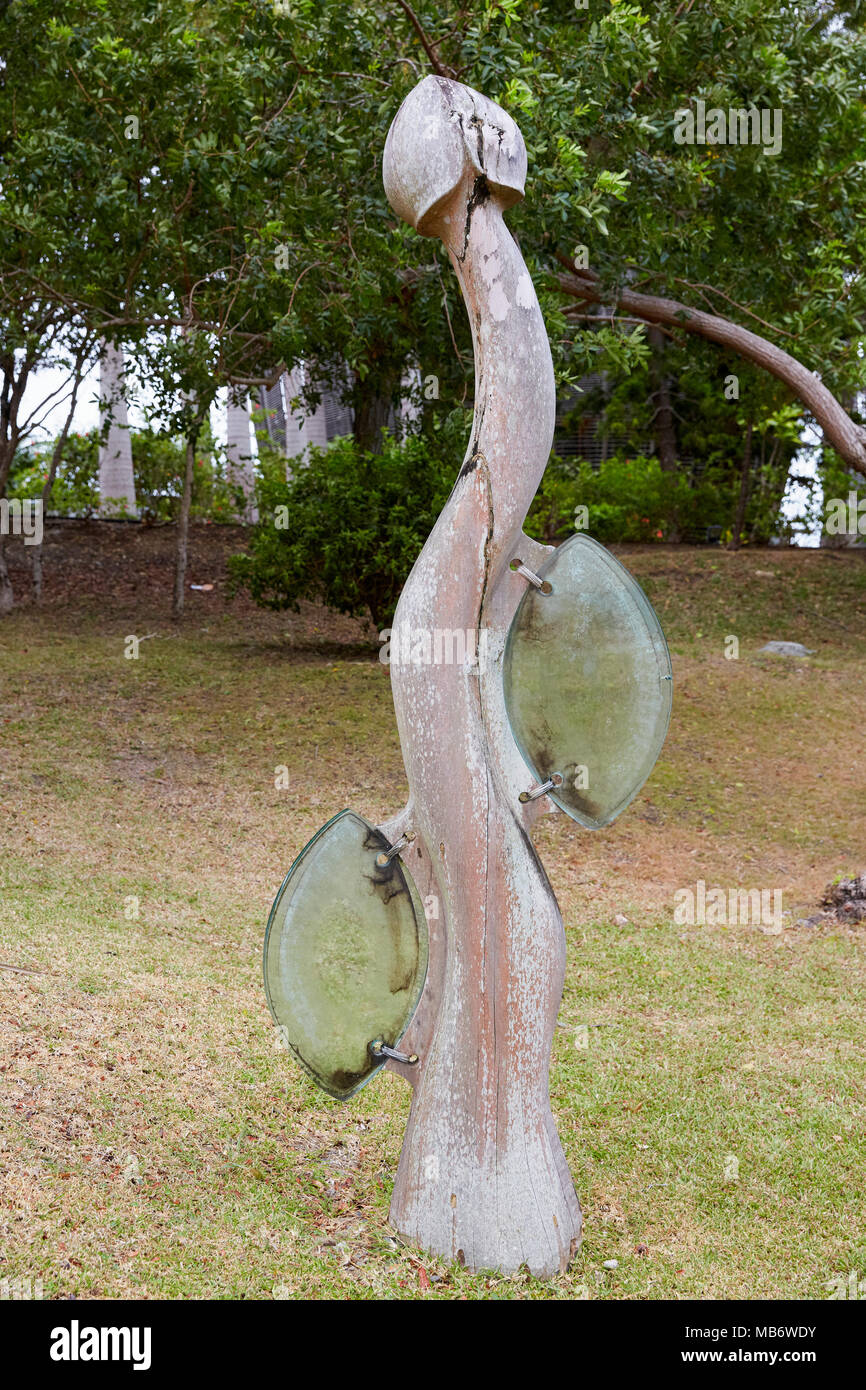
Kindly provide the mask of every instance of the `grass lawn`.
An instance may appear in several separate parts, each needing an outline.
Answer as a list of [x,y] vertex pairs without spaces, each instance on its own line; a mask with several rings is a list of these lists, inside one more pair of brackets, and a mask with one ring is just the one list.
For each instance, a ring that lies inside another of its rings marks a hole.
[[[635,549],[620,553],[655,602],[675,658],[674,717],[662,758],[639,798],[612,827],[592,835],[560,816],[543,819],[536,840],[567,924],[569,967],[550,1076],[553,1106],[586,1219],[584,1244],[569,1273],[551,1281],[472,1274],[404,1245],[387,1227],[388,1202],[409,1102],[408,1087],[384,1073],[347,1105],[325,1098],[277,1045],[261,983],[261,946],[269,906],[293,856],[330,815],[348,805],[376,822],[400,808],[406,791],[386,672],[360,625],[309,607],[300,614],[264,614],[222,595],[222,553],[232,537],[195,531],[190,580],[215,582],[213,592],[190,592],[184,622],[168,621],[170,533],[105,526],[66,532],[48,548],[44,607],[23,606],[0,626],[0,1278],[42,1280],[45,1297],[335,1298],[824,1298],[834,1274],[866,1276],[866,1037],[866,926],[801,926],[833,877],[866,871],[866,561],[857,553]],[[709,886],[782,889],[785,929],[675,925],[674,893],[703,879]],[[803,661],[758,654],[770,637],[800,641],[816,653]],[[130,633],[142,637],[138,661],[123,656]],[[725,659],[725,637],[738,637],[739,659]],[[289,789],[275,789],[277,766],[289,767]]]

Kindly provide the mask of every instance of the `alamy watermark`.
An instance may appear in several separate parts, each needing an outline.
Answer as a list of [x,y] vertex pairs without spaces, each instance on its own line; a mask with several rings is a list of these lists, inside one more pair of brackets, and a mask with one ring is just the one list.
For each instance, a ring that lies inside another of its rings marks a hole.
[[24,545],[41,545],[43,537],[43,503],[41,498],[9,499],[3,497],[0,501],[0,534],[7,535],[24,536]]
[[379,633],[379,640],[383,645],[379,653],[379,659],[382,664],[475,666],[487,653],[488,629],[446,629],[402,626],[398,629],[388,628]]
[[866,1300],[866,1279],[860,1278],[856,1270],[850,1270],[847,1275],[837,1273],[825,1282],[824,1287],[828,1292],[830,1300]]
[[78,1319],[73,1319],[69,1326],[57,1326],[52,1330],[49,1354],[52,1361],[60,1362],[64,1361],[129,1362],[134,1371],[150,1369],[151,1362],[152,1328],[136,1326],[82,1326]]
[[14,1300],[19,1301],[31,1301],[42,1300],[44,1296],[43,1282],[40,1278],[34,1279],[27,1277],[2,1277],[0,1281],[0,1301]]
[[836,498],[829,499],[826,504],[827,512],[825,527],[828,534],[833,535],[845,534],[866,536],[866,498],[858,498],[857,492],[852,490],[848,493],[847,501]]
[[763,154],[773,157],[778,155],[782,148],[782,109],[759,108],[753,105],[746,108],[707,108],[704,99],[696,99],[695,108],[680,108],[675,113],[674,140],[676,144],[737,145],[760,145]]
[[705,880],[698,880],[694,887],[682,888],[675,892],[674,924],[691,926],[716,925],[722,926],[751,925],[781,933],[783,924],[782,889],[739,889],[707,888]]

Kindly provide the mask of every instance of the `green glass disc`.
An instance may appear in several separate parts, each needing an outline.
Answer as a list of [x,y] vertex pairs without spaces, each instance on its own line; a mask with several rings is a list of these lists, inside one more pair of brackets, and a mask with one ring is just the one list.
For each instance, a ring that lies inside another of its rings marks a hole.
[[658,618],[638,583],[604,547],[580,532],[559,547],[537,574],[552,587],[548,594],[529,584],[510,627],[504,661],[504,687],[507,712],[517,745],[538,783],[558,773],[563,781],[548,794],[563,811],[588,828],[599,828],[611,822],[633,799],[654,767],[666,736],[672,704],[672,673],[669,652]]
[[268,1003],[283,1040],[315,1081],[332,1096],[347,1100],[386,1062],[371,1055],[369,1044],[377,1039],[393,1047],[399,1041],[416,1007],[426,975],[428,942],[424,908],[398,857],[381,866],[375,859],[391,847],[383,834],[357,814],[344,809],[317,833],[294,862],[276,897],[267,926],[264,949],[264,980]]

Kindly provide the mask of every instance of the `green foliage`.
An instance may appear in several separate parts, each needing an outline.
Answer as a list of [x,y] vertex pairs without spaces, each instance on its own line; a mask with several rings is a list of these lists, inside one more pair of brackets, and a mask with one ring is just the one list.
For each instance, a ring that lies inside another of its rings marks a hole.
[[[87,433],[72,433],[66,439],[63,457],[54,480],[48,511],[63,516],[88,517],[97,510],[99,503],[98,474],[98,430],[92,430]],[[55,441],[51,441],[40,447],[34,445],[19,451],[15,456],[10,474],[8,489],[10,497],[23,498],[40,498],[47,479]]]
[[614,456],[603,462],[597,472],[584,460],[576,467],[555,457],[549,465],[527,521],[527,533],[548,542],[566,539],[576,528],[576,507],[586,506],[588,514],[585,529],[600,542],[648,542],[666,540],[685,534],[699,540],[710,526],[730,527],[735,498],[734,481],[716,469],[708,469],[697,479],[690,479],[684,472],[663,472],[656,458]]
[[264,453],[258,495],[260,521],[251,534],[248,552],[229,560],[234,586],[246,588],[257,602],[269,608],[298,608],[300,599],[319,600],[344,614],[370,616],[378,627],[390,623],[402,586],[451,489],[465,441],[466,421],[463,412],[456,412],[430,434],[409,436],[399,441],[384,433],[381,454],[360,449],[351,437],[338,439],[325,449],[312,449],[291,479],[285,477],[286,460],[280,455]]
[[[176,517],[183,485],[185,462],[185,452],[182,442],[164,433],[148,429],[139,433],[133,432],[131,440],[136,497],[143,519],[151,521],[168,521]],[[193,477],[194,495],[200,469],[196,468]],[[197,461],[203,456],[197,451]]]
[[[144,520],[153,521],[174,521],[179,514],[185,467],[185,448],[182,441],[163,432],[147,429],[132,433],[131,441],[137,500]],[[236,520],[244,502],[228,484],[224,458],[214,442],[210,431],[207,427],[199,438],[196,449],[190,514],[194,519],[225,522]]]
[[[596,432],[614,437],[616,452],[633,458],[650,451],[650,442],[656,439],[662,381],[666,384],[680,470],[686,478],[711,478],[722,494],[736,498],[739,491],[749,423],[752,427],[749,486],[744,532],[750,543],[767,544],[771,537],[788,537],[798,531],[811,531],[819,520],[815,494],[796,523],[781,514],[790,470],[801,445],[805,412],[776,378],[722,352],[713,344],[694,339],[682,346],[667,341],[654,345],[649,359],[577,397],[574,407],[561,419],[565,434],[579,434],[587,418],[594,420]],[[725,393],[731,374],[737,377],[738,397],[728,400]],[[706,524],[733,525],[734,501],[728,514]]]
[[[818,467],[818,477],[823,493],[820,503],[815,503],[815,511],[822,527],[831,535],[838,534],[838,503],[843,503],[846,510],[846,523],[851,535],[856,529],[856,542],[863,543],[866,539],[866,479],[849,471],[834,450],[825,449]],[[828,531],[827,524],[832,517],[833,523]]]
[[[44,314],[76,305],[91,327],[105,317],[138,363],[174,432],[191,432],[196,407],[218,381],[256,380],[279,359],[305,362],[312,393],[343,364],[357,420],[382,418],[362,407],[400,395],[407,366],[439,378],[439,402],[425,406],[425,425],[471,395],[471,336],[451,270],[438,243],[419,239],[389,209],[380,181],[385,133],[403,97],[432,64],[500,101],[519,118],[530,158],[526,201],[507,215],[539,288],[560,383],[591,370],[636,379],[646,401],[647,351],[643,326],[623,318],[593,319],[586,302],[564,295],[560,277],[580,245],[606,293],[624,285],[724,315],[790,350],[846,400],[866,385],[863,349],[866,157],[862,103],[866,58],[863,5],[857,0],[773,6],[754,0],[695,5],[663,0],[652,6],[591,0],[584,11],[569,0],[488,0],[481,6],[421,3],[383,15],[382,5],[240,0],[219,7],[176,0],[107,0],[88,7],[66,0],[13,0],[0,13],[5,68],[0,90],[0,278],[0,334],[23,355],[46,331]],[[715,345],[701,358],[707,372],[687,374],[695,339],[672,328],[668,372],[686,384],[677,404],[681,454],[737,470],[747,393],[737,413],[716,388],[723,371],[739,370],[736,359]],[[783,150],[777,158],[754,146],[675,144],[675,111],[700,101],[722,108],[756,106],[784,113]],[[754,515],[772,518],[748,529],[755,539],[771,528],[792,448],[768,419],[790,397],[781,389],[757,409]]]
[[[130,433],[137,503],[143,520],[150,522],[168,522],[177,519],[183,485],[185,457],[184,442],[164,432],[148,428]],[[99,504],[98,469],[99,431],[94,429],[87,433],[69,435],[57,470],[48,507],[50,514],[69,517],[88,517],[96,514]],[[222,450],[216,445],[208,428],[203,432],[195,455],[191,515],[198,520],[229,522],[236,520],[244,501],[228,483]],[[17,498],[40,497],[48,472],[55,441],[39,446],[31,446],[16,453],[9,481],[9,496]]]

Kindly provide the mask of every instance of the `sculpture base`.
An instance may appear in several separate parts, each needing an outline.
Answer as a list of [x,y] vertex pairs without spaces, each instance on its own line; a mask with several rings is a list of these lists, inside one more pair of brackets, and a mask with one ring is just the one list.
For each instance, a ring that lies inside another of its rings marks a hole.
[[405,1238],[429,1252],[462,1265],[471,1272],[492,1271],[508,1275],[526,1267],[534,1277],[547,1278],[566,1271],[582,1240],[582,1214],[564,1155],[554,1133],[553,1144],[534,1144],[529,1134],[525,1144],[517,1142],[514,1153],[499,1151],[493,1167],[459,1171],[459,1164],[451,1168],[436,1155],[424,1154],[415,1182],[411,1178],[412,1143],[405,1143],[390,1211],[390,1224]]

